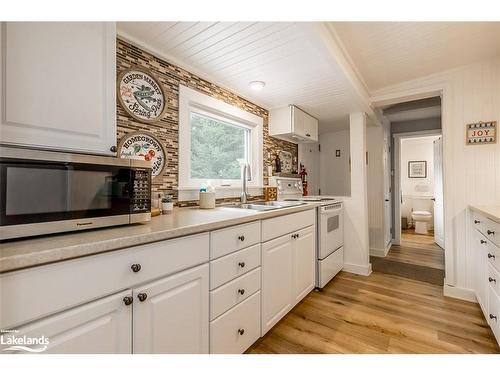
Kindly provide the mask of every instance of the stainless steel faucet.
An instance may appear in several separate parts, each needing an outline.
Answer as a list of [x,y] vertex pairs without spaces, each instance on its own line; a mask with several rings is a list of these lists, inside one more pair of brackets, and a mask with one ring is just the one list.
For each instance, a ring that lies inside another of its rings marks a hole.
[[242,191],[240,197],[240,202],[243,203],[247,203],[247,201],[250,196],[247,191],[247,181],[251,180],[251,169],[249,164],[247,163],[242,163],[242,174],[241,172],[242,178]]

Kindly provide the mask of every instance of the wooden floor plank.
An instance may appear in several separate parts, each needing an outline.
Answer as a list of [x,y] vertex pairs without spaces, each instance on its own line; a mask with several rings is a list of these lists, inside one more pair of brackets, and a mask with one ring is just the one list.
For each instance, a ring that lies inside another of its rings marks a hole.
[[320,292],[314,290],[275,326],[269,333],[254,344],[246,353],[425,353],[500,353],[500,349],[477,304],[445,297],[441,286],[387,274],[376,272],[367,277],[342,272]]

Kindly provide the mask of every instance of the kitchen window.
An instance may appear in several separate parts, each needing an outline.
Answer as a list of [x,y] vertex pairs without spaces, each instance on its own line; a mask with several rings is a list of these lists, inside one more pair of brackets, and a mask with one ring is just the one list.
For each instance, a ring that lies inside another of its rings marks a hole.
[[262,118],[214,98],[184,86],[180,86],[179,103],[179,199],[197,199],[200,186],[208,181],[217,188],[219,197],[239,196],[241,188],[241,163],[247,163],[251,166],[252,177],[248,184],[249,188],[258,188],[262,186]]

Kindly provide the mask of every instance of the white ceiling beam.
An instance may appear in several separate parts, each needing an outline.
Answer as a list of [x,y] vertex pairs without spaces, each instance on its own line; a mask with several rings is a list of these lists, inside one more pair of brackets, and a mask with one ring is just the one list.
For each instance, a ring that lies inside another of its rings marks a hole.
[[374,110],[371,104],[369,92],[365,83],[351,59],[337,34],[332,24],[328,22],[309,22],[310,28],[322,42],[325,48],[328,52],[333,62],[339,66],[344,74],[358,100],[360,106],[360,110],[365,112],[376,125],[381,125],[381,119],[379,113]]

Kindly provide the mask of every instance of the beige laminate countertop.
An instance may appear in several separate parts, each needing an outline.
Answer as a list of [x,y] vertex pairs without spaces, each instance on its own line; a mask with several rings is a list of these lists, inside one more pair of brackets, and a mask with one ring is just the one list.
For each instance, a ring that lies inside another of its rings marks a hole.
[[316,207],[317,203],[308,203],[300,206],[260,212],[251,210],[227,207],[218,207],[214,209],[205,210],[197,208],[175,208],[172,214],[153,217],[150,222],[123,226],[54,235],[50,235],[28,239],[17,240],[0,243],[0,273],[76,258],[129,247],[213,230],[244,223],[293,213],[308,210]]
[[498,223],[500,223],[500,205],[489,206],[481,205],[469,205],[469,208],[477,212]]

